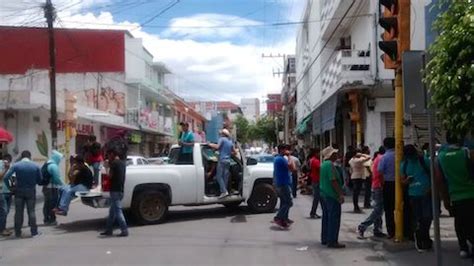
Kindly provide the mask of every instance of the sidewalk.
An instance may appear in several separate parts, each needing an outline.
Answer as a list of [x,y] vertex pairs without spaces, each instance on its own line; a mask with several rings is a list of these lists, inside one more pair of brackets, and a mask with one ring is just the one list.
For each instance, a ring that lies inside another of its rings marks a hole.
[[[434,251],[423,253],[418,253],[415,248],[413,242],[407,241],[400,243],[396,243],[392,240],[387,239],[373,238],[372,233],[373,226],[367,229],[366,233],[367,239],[361,240],[357,239],[356,228],[370,213],[373,209],[363,209],[363,213],[359,214],[353,213],[352,197],[346,196],[345,202],[342,206],[342,211],[340,237],[342,243],[346,242],[357,243],[361,245],[371,245],[377,255],[373,257],[373,261],[379,261],[384,260],[390,265],[435,265],[436,259]],[[447,211],[443,209],[443,214],[440,220],[441,246],[442,246],[443,265],[455,265],[457,266],[472,265],[470,259],[460,259],[457,240],[454,228],[454,218],[446,216]],[[298,195],[299,204],[306,205],[304,208],[310,210],[312,200],[311,196]],[[433,225],[431,235],[434,240]],[[384,220],[383,230],[386,231]],[[318,214],[322,210],[318,208]],[[359,204],[363,201],[362,196]]]

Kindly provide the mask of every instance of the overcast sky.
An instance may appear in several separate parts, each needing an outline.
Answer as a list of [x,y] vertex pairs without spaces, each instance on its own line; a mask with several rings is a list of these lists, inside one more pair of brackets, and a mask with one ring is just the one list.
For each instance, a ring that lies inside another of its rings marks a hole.
[[[52,0],[58,11],[58,27],[91,28],[121,28],[130,30],[133,36],[143,39],[144,45],[154,56],[156,61],[164,62],[174,74],[170,80],[170,84],[173,90],[187,99],[200,100],[229,100],[239,104],[241,97],[256,97],[262,100],[267,93],[277,92],[281,91],[281,77],[274,77],[271,72],[281,70],[283,63],[282,58],[262,58],[262,54],[294,54],[297,25],[284,25],[276,26],[271,24],[300,20],[305,0],[117,0]],[[45,1],[33,0],[3,0],[0,6],[0,25],[46,26],[41,6]]]

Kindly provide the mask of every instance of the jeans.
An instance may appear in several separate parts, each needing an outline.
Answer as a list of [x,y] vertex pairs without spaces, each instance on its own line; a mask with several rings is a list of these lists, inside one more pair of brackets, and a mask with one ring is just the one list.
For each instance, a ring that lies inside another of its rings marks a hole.
[[284,185],[286,186],[280,186],[276,187],[276,190],[280,200],[280,206],[278,211],[275,217],[281,220],[286,221],[289,219],[289,210],[293,205],[291,193],[291,189],[289,185]]
[[426,195],[424,196],[410,196],[410,200],[411,208],[413,212],[413,227],[416,235],[416,239],[422,246],[426,248],[431,246],[430,232],[430,228],[433,217],[431,195]]
[[43,187],[44,202],[43,209],[43,215],[44,219],[43,220],[45,224],[52,223],[56,222],[56,216],[53,210],[55,208],[58,206],[59,192],[57,188],[45,187]]
[[[453,205],[453,209],[455,226],[456,234],[458,239],[460,250],[468,251],[467,240],[474,246],[474,228],[473,226],[474,222],[474,199],[465,199],[467,200],[454,201],[452,205]],[[474,250],[473,246],[473,252]]]
[[359,208],[358,202],[360,193],[361,191],[362,185],[364,181],[363,179],[352,179],[353,187],[353,200],[354,210],[358,210]]
[[74,186],[68,185],[63,186],[60,190],[61,190],[61,196],[59,204],[59,209],[64,210],[62,211],[68,212],[69,207],[71,200],[75,197],[75,193],[78,192],[85,192],[90,190],[85,186],[81,184],[79,184]]
[[372,198],[374,202],[373,210],[372,211],[370,215],[359,225],[358,229],[363,232],[371,225],[374,224],[374,233],[382,233],[382,216],[384,211],[383,198],[383,192],[382,188],[377,188],[372,191]]
[[297,196],[298,177],[298,173],[299,172],[295,171],[293,172],[292,173],[292,192],[293,198],[296,198]]
[[336,199],[329,197],[321,197],[321,203],[323,211],[322,219],[321,242],[323,244],[333,245],[338,243],[338,239],[340,227],[341,217],[341,204]]
[[26,204],[28,216],[28,223],[30,227],[31,233],[32,235],[36,235],[38,233],[36,219],[35,211],[36,197],[36,189],[16,189],[15,196],[15,223],[14,221],[15,235],[20,238],[23,224],[24,214],[24,209]]
[[364,207],[366,208],[370,208],[371,206],[371,196],[372,194],[371,189],[372,179],[369,175],[364,181],[364,191],[365,189],[364,196]]
[[106,224],[106,232],[110,233],[113,232],[113,227],[115,222],[117,221],[120,228],[123,233],[128,233],[128,229],[122,209],[122,205],[121,201],[123,198],[123,192],[116,192],[112,191],[111,190],[110,195],[111,204],[109,209],[109,213]]
[[95,162],[91,165],[93,169],[93,184],[96,185],[98,184],[99,177],[100,173],[100,169],[101,163],[99,162]]
[[219,160],[217,167],[216,174],[216,178],[220,188],[220,192],[222,193],[226,193],[227,191],[228,178],[230,173],[230,160],[228,159],[221,159],[223,160]]
[[390,237],[393,237],[395,234],[394,209],[395,211],[395,182],[393,181],[387,181],[384,183],[383,194],[383,199],[384,205],[385,217],[387,232]]
[[0,193],[0,233],[4,231],[6,227],[7,210],[7,206],[5,198],[3,193]]
[[319,204],[320,200],[320,192],[319,181],[318,183],[314,183],[312,184],[313,194],[313,200],[311,209],[310,214],[310,216],[312,216],[316,215],[317,208]]

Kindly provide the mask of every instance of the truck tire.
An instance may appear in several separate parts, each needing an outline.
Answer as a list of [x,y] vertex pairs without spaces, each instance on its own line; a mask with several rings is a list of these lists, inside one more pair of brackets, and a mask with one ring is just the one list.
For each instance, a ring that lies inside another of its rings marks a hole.
[[153,224],[160,223],[164,221],[168,212],[168,206],[166,198],[162,192],[156,191],[152,191],[148,190],[139,193],[132,203],[132,212],[137,223],[141,225]]
[[277,203],[277,195],[275,190],[273,186],[269,184],[265,183],[260,183],[255,185],[251,196],[247,202],[248,206],[252,212],[257,213],[264,213],[273,212]]

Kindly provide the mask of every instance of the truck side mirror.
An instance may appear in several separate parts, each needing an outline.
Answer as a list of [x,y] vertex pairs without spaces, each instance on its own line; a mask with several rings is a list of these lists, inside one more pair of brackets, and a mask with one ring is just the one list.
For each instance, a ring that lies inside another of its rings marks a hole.
[[258,162],[257,159],[250,157],[248,157],[247,159],[247,163],[248,167],[250,165],[257,165]]

